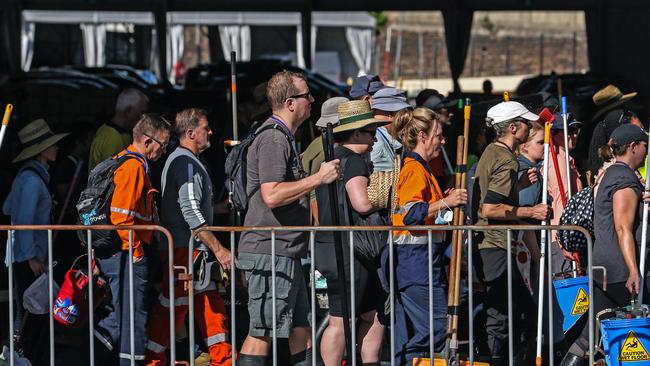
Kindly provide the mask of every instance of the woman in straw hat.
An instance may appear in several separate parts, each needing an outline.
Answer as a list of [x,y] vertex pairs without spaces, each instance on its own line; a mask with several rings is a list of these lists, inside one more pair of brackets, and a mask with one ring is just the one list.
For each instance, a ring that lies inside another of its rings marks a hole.
[[[338,107],[339,126],[334,129],[334,139],[337,144],[334,150],[335,159],[340,159],[341,179],[337,181],[338,199],[337,205],[342,225],[363,225],[378,215],[368,196],[368,186],[370,169],[364,156],[370,152],[375,141],[377,127],[388,123],[374,119],[368,102],[364,100],[342,102]],[[355,254],[354,258],[355,305],[349,307],[360,319],[358,330],[361,358],[364,365],[379,365],[384,329],[378,318],[378,310],[383,310],[384,297],[376,272],[378,266],[376,260],[381,246],[386,243],[386,239],[382,241],[367,233],[354,233]],[[321,355],[325,365],[340,365],[346,347],[343,323],[343,301],[350,300],[342,298],[343,289],[339,288],[337,265],[333,252],[334,238],[332,232],[318,232],[314,256],[316,266],[328,281],[329,323],[322,337],[321,344]],[[329,192],[326,186],[321,186],[315,191],[319,209],[318,213],[320,225],[336,225],[332,219]],[[344,252],[344,264],[349,275],[350,259],[349,246]],[[346,281],[346,294],[350,291],[350,279],[348,274]],[[348,236],[343,234],[345,243]]]
[[[394,230],[393,241],[395,245],[395,286],[397,290],[395,297],[395,321],[396,365],[411,364],[414,357],[422,357],[429,353],[430,342],[434,342],[434,352],[441,352],[444,346],[446,334],[447,298],[446,289],[447,277],[444,271],[443,257],[445,248],[443,231],[432,231],[432,260],[433,314],[429,314],[429,273],[428,232],[422,231]],[[440,155],[445,139],[442,133],[443,127],[436,113],[427,108],[417,108],[413,110],[403,110],[396,115],[393,124],[393,135],[405,146],[405,154],[396,189],[397,201],[397,208],[392,217],[394,226],[402,226],[448,224],[454,219],[451,209],[467,202],[467,191],[463,189],[452,190],[445,196],[439,186],[428,163],[434,158]],[[388,258],[386,251],[382,254],[382,281],[387,288]],[[434,321],[434,339],[430,340],[429,321]]]
[[[23,149],[13,161],[15,163],[24,162],[12,184],[11,190],[3,205],[3,213],[11,218],[11,225],[51,225],[52,198],[48,188],[50,177],[48,172],[50,163],[56,160],[57,154],[57,142],[69,134],[54,134],[43,119],[36,119],[17,132]],[[12,238],[13,258],[5,257],[6,265],[13,261],[14,280],[17,291],[16,301],[17,305],[16,329],[20,331],[20,325],[23,312],[22,301],[24,292],[36,278],[47,271],[46,261],[48,240],[46,231],[12,231]]]

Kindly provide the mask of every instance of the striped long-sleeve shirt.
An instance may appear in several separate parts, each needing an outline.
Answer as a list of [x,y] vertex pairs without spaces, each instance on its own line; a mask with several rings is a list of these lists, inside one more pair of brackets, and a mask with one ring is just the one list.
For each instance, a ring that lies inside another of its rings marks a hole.
[[[213,199],[212,182],[206,169],[199,159],[189,150],[179,146],[171,153],[166,162],[162,174],[162,195],[160,211],[160,223],[171,232],[175,247],[188,247],[191,231],[205,224],[212,225],[213,217]],[[194,241],[195,249],[202,245],[199,241]],[[166,240],[163,240],[165,249],[167,245]]]

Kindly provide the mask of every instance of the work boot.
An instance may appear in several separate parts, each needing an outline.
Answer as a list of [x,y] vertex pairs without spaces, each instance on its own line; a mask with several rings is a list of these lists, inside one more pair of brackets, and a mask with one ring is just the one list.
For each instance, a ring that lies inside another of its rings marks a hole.
[[583,357],[579,356],[576,355],[570,352],[568,352],[562,360],[560,366],[585,366],[588,364],[588,360]]

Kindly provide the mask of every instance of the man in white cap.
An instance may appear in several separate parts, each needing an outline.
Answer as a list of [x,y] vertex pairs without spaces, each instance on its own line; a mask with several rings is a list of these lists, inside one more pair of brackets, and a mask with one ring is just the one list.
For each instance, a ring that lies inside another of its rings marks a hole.
[[[531,123],[539,118],[518,102],[501,102],[487,111],[487,124],[494,129],[496,136],[495,141],[486,148],[477,165],[473,189],[473,198],[476,202],[472,206],[476,211],[472,217],[477,217],[477,225],[511,225],[525,219],[546,220],[550,213],[550,207],[546,204],[541,204],[531,207],[518,207],[518,191],[536,179],[531,171],[518,180],[519,165],[514,152],[518,145],[526,141]],[[485,303],[486,314],[485,327],[493,365],[506,365],[508,361],[508,305],[506,300],[508,287],[507,260],[515,261],[514,256],[508,260],[506,233],[500,230],[482,231],[477,239],[480,255],[478,272],[486,286]],[[533,336],[534,328],[535,304],[519,272],[513,270],[513,298],[518,299],[512,304],[515,328]],[[529,349],[534,350],[532,337],[526,337],[531,343]],[[524,345],[518,351],[527,352]],[[515,339],[519,339],[520,334],[514,334]],[[539,255],[533,251],[532,256]],[[515,262],[513,268],[517,268]]]

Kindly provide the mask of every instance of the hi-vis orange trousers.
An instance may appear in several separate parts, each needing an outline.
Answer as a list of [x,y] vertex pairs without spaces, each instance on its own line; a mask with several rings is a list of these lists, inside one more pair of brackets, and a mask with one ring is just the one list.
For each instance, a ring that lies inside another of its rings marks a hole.
[[[228,340],[228,320],[224,303],[219,293],[215,283],[211,283],[205,290],[194,292],[195,321],[207,346],[208,346],[211,359],[210,366],[230,366],[232,361],[232,352],[231,345]],[[162,292],[149,320],[149,330],[146,354],[147,366],[167,366],[166,351],[169,344],[169,327],[168,323],[170,307],[168,285],[169,277],[168,270],[163,270]],[[188,303],[188,294],[184,287],[184,281],[178,281],[175,290],[175,329],[179,329],[183,324],[189,308]],[[181,266],[188,266],[188,248],[174,248],[174,265]],[[161,255],[164,269],[168,268],[168,256],[165,250]]]

